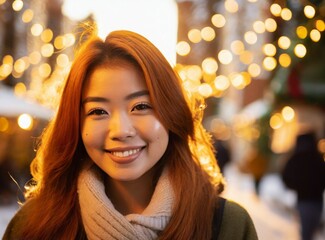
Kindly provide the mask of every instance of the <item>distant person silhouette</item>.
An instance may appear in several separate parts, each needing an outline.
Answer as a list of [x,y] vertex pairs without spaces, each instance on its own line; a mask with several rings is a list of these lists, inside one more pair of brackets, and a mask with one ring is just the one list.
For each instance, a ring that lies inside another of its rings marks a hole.
[[325,163],[323,157],[317,149],[317,140],[314,132],[310,131],[297,136],[295,147],[292,154],[287,161],[282,173],[284,184],[289,188],[296,191],[297,195],[297,211],[298,211],[301,223],[301,232],[302,240],[312,240],[315,232],[320,223],[323,206],[323,196],[325,185]]

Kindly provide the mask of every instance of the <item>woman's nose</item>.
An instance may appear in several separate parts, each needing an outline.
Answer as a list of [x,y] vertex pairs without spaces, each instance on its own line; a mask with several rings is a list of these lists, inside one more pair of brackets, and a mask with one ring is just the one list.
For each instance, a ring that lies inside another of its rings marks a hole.
[[117,140],[121,140],[132,137],[136,134],[136,131],[133,125],[132,119],[131,118],[127,113],[123,112],[116,112],[111,115],[109,123],[109,138]]

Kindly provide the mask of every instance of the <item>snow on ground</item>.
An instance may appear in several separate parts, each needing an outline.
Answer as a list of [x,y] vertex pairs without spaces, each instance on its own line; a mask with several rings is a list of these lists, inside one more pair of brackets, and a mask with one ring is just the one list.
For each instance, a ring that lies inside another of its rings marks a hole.
[[0,237],[2,238],[3,235],[7,225],[15,213],[18,208],[18,204],[13,204],[9,205],[4,205],[0,206]]
[[299,224],[291,215],[289,211],[287,214],[281,214],[277,212],[263,201],[262,198],[257,196],[254,189],[253,180],[249,175],[240,173],[233,167],[228,167],[224,173],[227,183],[226,189],[223,195],[227,198],[233,200],[243,206],[248,212],[252,218],[259,238],[259,240],[286,240],[290,239],[295,240],[299,240]]
[[[296,196],[295,193],[285,188],[279,175],[275,174],[266,175],[263,179],[260,186],[260,196],[256,195],[252,178],[250,175],[241,173],[237,170],[235,166],[231,165],[225,168],[224,174],[227,184],[226,189],[223,194],[227,198],[233,200],[243,206],[248,212],[252,218],[259,238],[259,240],[300,240],[300,223],[296,212],[294,208],[296,200]],[[323,211],[323,227],[318,232],[313,240],[325,240],[325,229],[324,225],[325,221],[325,211]]]

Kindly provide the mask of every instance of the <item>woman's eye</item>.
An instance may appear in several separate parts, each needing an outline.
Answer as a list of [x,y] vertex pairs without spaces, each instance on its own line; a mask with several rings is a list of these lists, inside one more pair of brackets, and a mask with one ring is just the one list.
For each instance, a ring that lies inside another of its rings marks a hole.
[[105,110],[101,109],[94,109],[90,111],[89,111],[88,115],[97,115],[98,116],[108,114]]
[[132,111],[137,110],[135,111],[140,111],[152,109],[151,105],[150,105],[147,103],[140,103],[133,107]]

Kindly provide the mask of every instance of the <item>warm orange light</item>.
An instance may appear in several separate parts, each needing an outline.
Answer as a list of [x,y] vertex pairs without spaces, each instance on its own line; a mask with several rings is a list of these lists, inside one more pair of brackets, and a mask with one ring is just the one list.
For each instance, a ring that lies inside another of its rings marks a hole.
[[211,19],[212,24],[216,27],[219,28],[221,28],[225,26],[226,22],[226,21],[225,17],[221,14],[214,14]]

